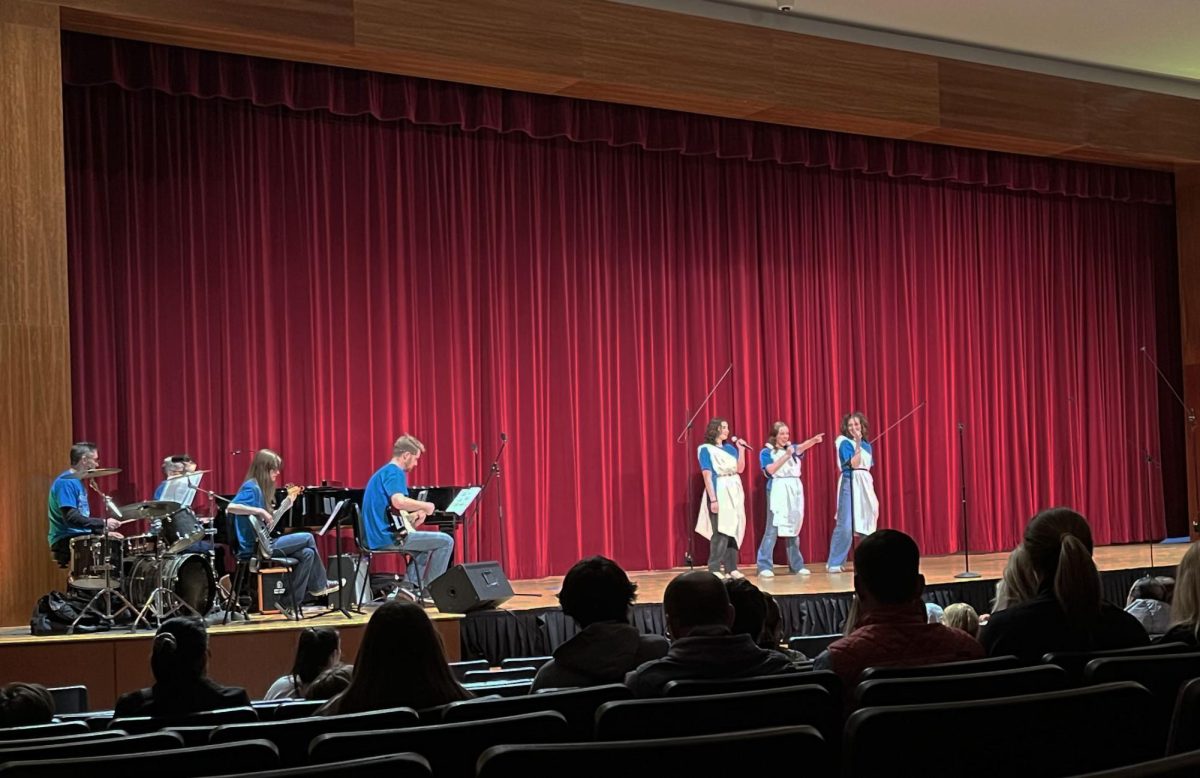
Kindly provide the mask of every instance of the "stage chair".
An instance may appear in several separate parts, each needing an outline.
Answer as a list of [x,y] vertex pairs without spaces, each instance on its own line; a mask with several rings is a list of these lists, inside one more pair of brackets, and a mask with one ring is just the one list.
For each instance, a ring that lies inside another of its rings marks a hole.
[[1086,665],[1094,659],[1117,657],[1193,653],[1197,652],[1198,648],[1181,643],[1164,643],[1131,648],[1088,652],[1069,652],[1063,651],[1046,653],[1042,658],[1043,663],[1056,664],[1066,670],[1070,683],[1077,686],[1083,683],[1083,675]]
[[573,737],[583,740],[591,739],[596,709],[605,702],[632,698],[632,692],[622,684],[605,685],[560,691],[555,691],[509,698],[455,701],[446,706],[443,715],[443,721],[448,724],[544,711],[557,711],[566,718]]
[[834,700],[841,700],[844,692],[844,686],[840,677],[831,671],[784,673],[774,675],[724,679],[702,679],[680,680],[668,682],[664,688],[664,697],[676,697],[700,695],[723,694],[810,685],[819,685],[826,689]]
[[[667,698],[623,700],[603,703],[596,711],[595,736],[596,741],[631,740],[646,738],[669,738],[767,728],[777,726],[813,726],[829,744],[840,736],[840,702],[821,686],[808,685],[737,693]],[[813,772],[822,773],[827,769],[813,767]]]
[[43,778],[49,775],[169,775],[173,778],[193,778],[226,774],[231,768],[257,772],[278,768],[278,757],[275,747],[267,741],[246,741],[218,746],[207,746],[184,751],[173,749],[141,753],[61,759],[32,760],[7,762],[0,770],[0,776],[7,778]]
[[[363,539],[364,533],[362,526],[362,512],[355,507],[353,520],[351,523],[354,546],[358,553],[359,564],[366,563],[366,572],[365,576],[367,591],[359,593],[359,603],[366,604],[374,601],[370,583],[371,573],[371,567],[374,556],[382,554],[396,554],[403,558],[406,568],[415,564],[415,557],[413,553],[400,549],[373,550],[367,547]],[[422,577],[422,571],[417,567],[416,576],[417,587],[421,592],[423,596],[428,597]],[[356,564],[354,578],[358,581],[358,568]]]
[[1120,681],[1133,681],[1146,687],[1154,697],[1153,707],[1143,712],[1151,716],[1161,734],[1158,743],[1164,748],[1158,753],[1164,753],[1175,707],[1182,688],[1193,679],[1200,678],[1200,654],[1167,654],[1169,655],[1095,659],[1089,662],[1084,669],[1084,680],[1087,685]]
[[[1151,694],[1137,683],[1126,682],[1055,692],[976,701],[862,708],[848,716],[843,739],[843,776],[917,775],[927,778],[947,778],[1028,775],[1051,778],[1131,764],[1157,756],[1155,732],[1149,718],[1137,715],[1151,703]],[[936,749],[931,744],[931,737],[936,737]]]
[[463,680],[464,683],[489,683],[526,680],[532,681],[536,677],[537,669],[532,667],[511,667],[506,669],[490,670],[471,670],[467,671]]
[[1200,774],[1200,751],[1176,755],[1105,771],[1089,773],[1074,778],[1193,778]]
[[403,751],[416,752],[427,759],[436,776],[470,776],[474,774],[477,761],[486,748],[503,744],[560,743],[569,741],[570,733],[566,719],[559,712],[542,712],[478,721],[417,727],[409,729],[330,734],[318,736],[310,746],[310,762],[324,763],[365,756]]
[[489,669],[490,665],[486,660],[468,660],[464,661],[452,662],[447,663],[457,679],[461,682],[465,679],[466,673],[470,671],[485,671]]
[[965,674],[972,674],[1004,670],[1018,669],[1024,666],[1016,656],[999,656],[980,659],[914,666],[878,666],[865,668],[859,681],[899,678],[911,678]]
[[148,751],[162,751],[184,747],[184,739],[176,733],[156,732],[148,734],[100,738],[94,736],[107,733],[91,733],[91,739],[63,743],[47,744],[41,743],[13,748],[6,743],[0,747],[0,764],[16,761],[40,760],[49,757],[56,759],[75,759],[83,757],[141,753]]
[[59,736],[88,733],[90,729],[86,723],[78,721],[71,721],[18,727],[0,728],[0,741]]
[[349,778],[430,778],[432,774],[428,762],[418,754],[410,753],[402,753],[358,759],[342,762],[255,772],[238,773],[227,776],[227,778]]
[[88,688],[84,685],[63,686],[47,688],[54,700],[56,716],[62,714],[72,714],[83,713],[89,711],[88,696]]
[[298,766],[306,761],[310,742],[320,734],[384,728],[398,728],[417,725],[418,721],[416,711],[410,708],[401,707],[376,711],[330,716],[317,716],[290,720],[224,725],[214,730],[210,739],[212,745],[233,743],[245,740],[263,740],[273,743],[277,748],[280,756],[279,767]]
[[503,659],[500,664],[501,669],[506,669],[524,667],[528,667],[537,670],[552,660],[553,656],[536,656],[534,657],[516,657]]
[[1064,669],[1054,665],[1041,665],[1033,667],[953,675],[904,678],[880,678],[861,682],[855,689],[855,707],[925,704],[989,699],[1064,690],[1069,686]]
[[1194,679],[1185,684],[1180,690],[1176,702],[1168,737],[1167,754],[1172,755],[1200,749],[1200,679]]
[[810,659],[814,659],[827,648],[829,644],[843,637],[840,633],[822,635],[796,636],[790,637],[787,642],[789,649],[800,652]]
[[131,734],[143,734],[171,727],[175,728],[186,727],[214,727],[227,724],[234,724],[259,721],[258,713],[251,707],[244,706],[199,712],[180,717],[137,717],[115,718],[108,723],[108,729],[122,729]]
[[784,767],[829,764],[829,748],[814,727],[799,726],[774,728],[695,737],[585,743],[521,745],[502,745],[487,749],[480,759],[476,778],[511,778],[515,776],[548,776],[571,772],[574,766],[581,775],[725,775],[746,772],[748,759],[758,766]]

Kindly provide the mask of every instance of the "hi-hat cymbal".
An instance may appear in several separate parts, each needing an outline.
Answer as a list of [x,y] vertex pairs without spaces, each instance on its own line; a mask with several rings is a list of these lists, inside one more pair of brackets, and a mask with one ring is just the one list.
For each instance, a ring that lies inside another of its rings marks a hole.
[[205,474],[212,472],[210,468],[209,470],[198,470],[188,473],[183,473],[169,476],[164,480],[172,480]]
[[122,506],[118,509],[124,519],[151,519],[164,517],[173,514],[182,507],[180,503],[172,501],[148,501]]
[[96,468],[94,469],[79,471],[66,476],[66,478],[80,480],[84,480],[115,475],[121,472],[121,468]]

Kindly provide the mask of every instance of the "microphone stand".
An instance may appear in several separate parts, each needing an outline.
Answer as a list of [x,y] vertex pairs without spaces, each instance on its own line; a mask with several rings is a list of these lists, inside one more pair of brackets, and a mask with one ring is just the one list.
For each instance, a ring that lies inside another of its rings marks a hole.
[[[677,444],[682,442],[686,436],[689,451],[694,449],[692,442],[692,433],[695,420],[705,407],[717,390],[731,373],[733,364],[731,361],[726,370],[716,381],[696,408],[688,417],[682,429],[676,439]],[[694,556],[695,532],[693,527],[687,530],[688,542],[684,560],[689,570],[694,569]],[[688,491],[687,486],[688,479],[686,473],[690,472],[690,468],[684,468],[685,475],[683,479],[685,498],[685,511],[691,507],[691,500],[686,497]],[[703,500],[706,489],[702,489],[698,499]],[[701,505],[697,505],[693,515],[698,516]],[[685,527],[687,527],[691,516],[685,516]],[[687,459],[681,459],[685,464]]]
[[[1148,450],[1144,449],[1142,452],[1147,471],[1147,516],[1149,517],[1152,512],[1152,497],[1150,493],[1153,483],[1153,469],[1156,465],[1161,468],[1161,464],[1155,460]],[[1150,560],[1149,568],[1147,575],[1152,577],[1154,574],[1154,548],[1153,531],[1151,527],[1151,537],[1149,546]]]
[[[1196,451],[1195,436],[1197,417],[1194,408],[1187,406],[1180,394],[1163,373],[1159,366],[1149,354],[1145,346],[1141,346],[1140,350],[1143,356],[1154,368],[1162,382],[1170,391],[1185,413],[1191,452],[1191,480],[1193,488],[1188,491],[1192,504],[1188,506],[1191,514],[1189,525],[1190,534],[1200,533],[1200,511],[1196,506],[1197,499],[1200,495],[1200,477],[1197,473],[1197,461],[1200,457],[1200,451]],[[1147,451],[1146,456],[1150,457]]]
[[[506,448],[508,438],[504,432],[500,432],[501,444],[489,467],[488,474],[471,506],[476,508],[483,503],[483,497],[494,478],[498,485],[497,514],[497,522],[500,528],[501,550],[501,560],[505,560],[507,545],[504,533],[502,473],[500,461]],[[468,515],[464,513],[464,527],[468,520]],[[467,533],[464,528],[464,538]],[[464,562],[466,561],[464,552]]]
[[981,577],[980,573],[970,571],[969,556],[969,538],[968,509],[966,479],[964,431],[965,425],[959,421],[958,428],[960,463],[961,508],[963,539],[964,569],[953,577],[957,579],[972,579]]

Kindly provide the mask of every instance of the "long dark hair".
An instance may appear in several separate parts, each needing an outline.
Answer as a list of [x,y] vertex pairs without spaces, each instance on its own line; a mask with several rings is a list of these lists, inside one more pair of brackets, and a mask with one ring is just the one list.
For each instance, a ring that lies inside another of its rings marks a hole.
[[418,709],[428,708],[471,697],[451,673],[440,638],[425,611],[415,603],[396,600],[384,604],[372,615],[365,630],[354,667],[353,679],[349,687],[331,703],[329,712],[348,713],[406,706]]
[[259,486],[265,506],[272,511],[275,506],[275,488],[274,481],[270,474],[272,470],[282,470],[282,460],[279,454],[269,449],[261,449],[255,453],[247,472],[245,480],[254,482]]
[[709,444],[715,445],[719,434],[721,425],[727,421],[720,417],[711,419],[706,428],[705,435],[705,442]]
[[296,654],[291,672],[293,683],[298,693],[303,693],[304,689],[329,667],[330,661],[340,647],[340,638],[337,630],[329,627],[316,627],[303,630],[298,637]]
[[157,684],[166,686],[186,684],[203,678],[207,669],[208,637],[204,623],[200,619],[192,617],[173,617],[162,623],[153,642],[151,658],[151,668]]
[[842,436],[849,438],[850,436],[848,429],[849,421],[853,418],[857,418],[860,424],[862,435],[862,439],[864,442],[868,441],[869,431],[869,423],[864,413],[860,411],[854,411],[844,415],[841,422],[840,431]]
[[1051,588],[1068,621],[1078,625],[1089,625],[1099,617],[1102,595],[1098,571],[1092,558],[1093,542],[1091,531],[1086,519],[1071,509],[1061,507],[1042,510],[1028,524],[1024,534],[1023,544],[1038,579],[1040,591]]

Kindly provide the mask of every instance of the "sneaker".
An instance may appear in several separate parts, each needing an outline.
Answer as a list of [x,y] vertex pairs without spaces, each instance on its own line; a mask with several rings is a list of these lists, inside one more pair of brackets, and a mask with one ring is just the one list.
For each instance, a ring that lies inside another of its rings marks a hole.
[[758,578],[772,578],[776,576],[773,570],[768,568],[769,569],[762,569],[758,571]]
[[336,581],[327,581],[325,588],[319,590],[314,592],[310,592],[310,596],[317,597],[326,596],[337,591],[341,588],[341,584]]
[[796,575],[806,576],[811,575],[811,571],[805,567],[795,571]]
[[720,580],[724,580],[726,576],[719,571],[709,571],[717,578]]
[[827,568],[827,573],[832,574],[839,574],[845,571],[842,566],[831,566]]
[[728,574],[728,578],[735,580],[743,580],[746,576],[738,570],[735,569]]

